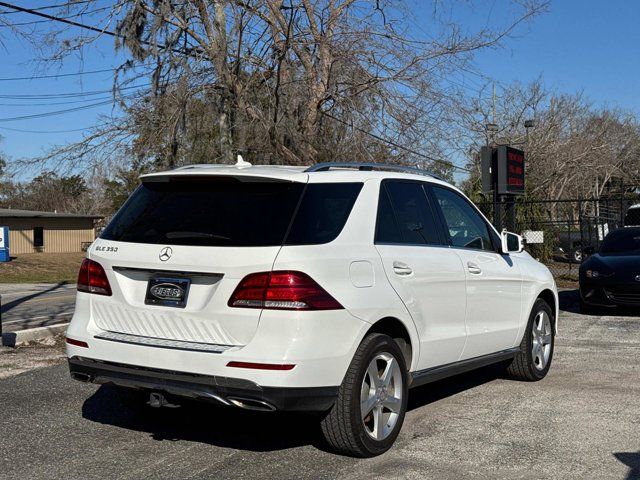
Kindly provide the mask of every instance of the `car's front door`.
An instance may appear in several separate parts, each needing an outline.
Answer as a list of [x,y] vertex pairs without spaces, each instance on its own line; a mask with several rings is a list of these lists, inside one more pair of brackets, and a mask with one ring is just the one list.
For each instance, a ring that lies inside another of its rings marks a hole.
[[415,324],[420,337],[420,353],[417,367],[423,369],[454,362],[460,359],[464,347],[466,334],[465,321],[466,298],[465,287],[465,274],[459,257],[446,243],[446,238],[425,191],[423,183],[397,180],[386,180],[381,184],[376,231],[376,247],[382,259],[386,275],[395,290],[406,306]]
[[498,248],[498,238],[478,211],[468,200],[453,189],[432,185],[430,189],[445,226],[451,248],[459,257],[464,267],[467,280],[466,292],[467,302],[466,318],[467,332],[467,342],[462,355],[463,359],[472,358],[500,351],[514,346],[520,323],[522,295],[522,279],[520,270],[516,261],[508,255],[500,254]]

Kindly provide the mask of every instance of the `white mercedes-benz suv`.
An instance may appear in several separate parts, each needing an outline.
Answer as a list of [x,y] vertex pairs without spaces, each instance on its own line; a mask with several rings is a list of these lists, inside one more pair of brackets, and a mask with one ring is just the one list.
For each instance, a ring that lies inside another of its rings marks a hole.
[[551,366],[559,300],[550,271],[523,251],[521,237],[507,232],[498,233],[478,209],[457,189],[433,175],[416,169],[370,164],[320,164],[309,168],[264,166],[234,165],[197,165],[141,176],[141,184],[90,248],[79,273],[76,310],[67,332],[67,351],[71,376],[80,381],[114,385],[121,392],[136,392],[155,407],[193,399],[252,410],[318,412],[324,438],[335,451],[357,456],[375,456],[390,448],[402,427],[410,388],[493,363],[501,363],[512,378],[533,381],[543,379]]

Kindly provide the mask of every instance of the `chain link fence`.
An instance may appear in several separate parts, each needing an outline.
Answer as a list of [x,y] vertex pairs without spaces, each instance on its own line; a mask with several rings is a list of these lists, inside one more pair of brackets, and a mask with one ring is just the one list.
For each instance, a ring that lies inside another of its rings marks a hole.
[[[588,255],[590,248],[597,250],[608,232],[620,227],[640,224],[640,186],[625,187],[615,192],[607,192],[599,198],[588,198],[551,201],[552,200],[534,201],[518,198],[512,203],[505,201],[498,203],[500,224],[495,226],[500,230],[506,228],[524,237],[527,251],[534,257],[546,264],[556,278],[568,280],[577,280],[579,265]],[[496,206],[493,202],[479,203],[480,209],[493,221]]]

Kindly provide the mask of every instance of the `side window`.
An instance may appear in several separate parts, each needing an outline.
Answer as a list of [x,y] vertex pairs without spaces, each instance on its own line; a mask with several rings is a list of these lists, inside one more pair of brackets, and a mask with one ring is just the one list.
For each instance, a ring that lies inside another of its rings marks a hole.
[[402,243],[402,238],[386,189],[383,185],[380,189],[376,228],[375,242],[386,243]]
[[432,189],[434,193],[444,217],[452,246],[457,247],[494,251],[488,227],[485,221],[466,199],[454,191],[444,188],[433,186]]
[[305,192],[285,243],[287,245],[301,245],[324,244],[333,241],[340,233],[345,225],[357,198],[363,186],[363,183],[320,183],[308,185]]
[[381,188],[376,235],[376,242],[389,243],[397,243],[419,245],[434,245],[441,244],[434,215],[421,184],[406,182],[384,182]]

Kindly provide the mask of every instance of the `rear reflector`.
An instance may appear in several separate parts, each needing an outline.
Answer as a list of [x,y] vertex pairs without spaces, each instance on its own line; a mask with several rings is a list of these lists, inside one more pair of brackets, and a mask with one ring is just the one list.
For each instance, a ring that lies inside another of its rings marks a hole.
[[66,337],[66,343],[68,343],[68,344],[80,347],[89,348],[88,344],[85,342]]
[[108,279],[102,266],[98,262],[85,258],[83,261],[79,272],[77,284],[77,290],[80,291],[100,295],[111,296],[112,293]]
[[294,271],[274,271],[254,273],[246,276],[237,286],[228,303],[229,307],[254,308],[284,310],[324,310],[343,309],[342,305],[305,273]]
[[282,371],[291,370],[295,367],[295,364],[274,364],[258,363],[246,362],[232,361],[227,363],[227,367],[243,368],[250,369],[274,370],[278,370]]

